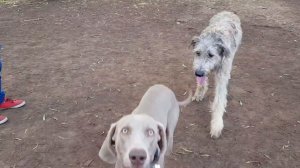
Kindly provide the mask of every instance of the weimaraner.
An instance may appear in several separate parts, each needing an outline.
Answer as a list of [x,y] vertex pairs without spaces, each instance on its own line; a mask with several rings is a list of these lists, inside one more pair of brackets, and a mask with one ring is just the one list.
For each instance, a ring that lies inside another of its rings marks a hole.
[[147,90],[136,109],[130,114],[123,117],[118,121],[112,124],[108,133],[99,152],[99,155],[102,160],[111,164],[115,164],[115,168],[151,168],[164,167],[164,156],[171,153],[173,144],[173,136],[180,112],[179,106],[185,106],[191,102],[192,95],[191,91],[188,98],[182,102],[178,102],[172,90],[163,85],[154,85]]

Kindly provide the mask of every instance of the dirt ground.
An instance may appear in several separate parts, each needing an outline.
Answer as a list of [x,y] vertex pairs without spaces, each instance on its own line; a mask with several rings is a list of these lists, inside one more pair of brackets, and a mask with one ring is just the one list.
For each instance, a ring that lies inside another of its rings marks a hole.
[[[221,138],[214,140],[209,137],[209,105],[213,98],[212,87],[203,102],[194,102],[182,110],[175,136],[174,153],[166,159],[166,168],[189,168],[300,168],[300,53],[300,1],[296,0],[218,0],[138,1],[92,0],[64,1],[50,0],[9,4],[5,1],[0,1],[0,42],[6,46],[3,54],[4,66],[3,79],[5,90],[10,97],[26,99],[27,104],[24,108],[2,111],[0,113],[9,117],[9,123],[0,126],[0,168],[108,168],[113,166],[103,163],[97,155],[110,124],[133,110],[148,87],[157,83],[164,84],[173,89],[179,100],[185,99],[184,93],[190,85],[194,87],[195,81],[192,70],[192,55],[189,46],[192,36],[199,34],[208,23],[209,18],[216,13],[223,10],[235,11],[241,18],[244,33],[242,45],[235,58],[232,74],[227,112],[224,117],[225,127]],[[184,149],[193,151],[187,153]]]

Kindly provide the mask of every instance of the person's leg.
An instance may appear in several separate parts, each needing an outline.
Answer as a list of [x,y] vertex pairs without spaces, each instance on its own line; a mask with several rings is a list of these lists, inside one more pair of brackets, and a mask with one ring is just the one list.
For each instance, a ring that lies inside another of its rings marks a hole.
[[[2,104],[4,102],[5,98],[5,93],[2,89],[1,73],[2,71],[2,61],[1,57],[2,45],[0,45],[0,104]],[[0,125],[6,122],[8,119],[6,116],[0,115]]]
[[[10,99],[6,98],[5,93],[2,88],[2,74],[1,76],[2,69],[2,65],[1,54],[0,56],[0,109],[1,109],[18,108],[23,106],[24,104],[25,106],[25,102],[24,100],[16,99]],[[2,50],[3,49],[2,45],[0,45],[0,55]],[[1,120],[0,123],[1,125]]]
[[5,98],[5,93],[2,89],[2,61],[1,54],[3,47],[4,46],[0,45],[0,104],[4,102]]

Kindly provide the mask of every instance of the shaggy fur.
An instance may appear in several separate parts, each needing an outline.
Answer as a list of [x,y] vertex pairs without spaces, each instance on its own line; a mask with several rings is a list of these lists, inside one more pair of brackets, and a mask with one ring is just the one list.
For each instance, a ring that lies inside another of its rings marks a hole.
[[[242,36],[242,31],[239,17],[231,12],[224,11],[217,14],[210,19],[209,26],[205,28],[202,32],[200,36],[194,37],[192,41],[193,51],[195,55],[194,58],[193,67],[196,76],[201,77],[206,77],[211,71],[215,76],[215,83],[216,83],[214,100],[211,107],[212,114],[211,123],[210,133],[212,137],[219,137],[221,133],[224,126],[223,121],[223,115],[225,111],[227,104],[227,88],[228,82],[231,77],[230,75],[232,67],[232,63],[236,52],[241,42]],[[203,85],[197,85],[197,89],[192,99],[198,101],[202,100],[208,88],[208,81],[207,79]]]

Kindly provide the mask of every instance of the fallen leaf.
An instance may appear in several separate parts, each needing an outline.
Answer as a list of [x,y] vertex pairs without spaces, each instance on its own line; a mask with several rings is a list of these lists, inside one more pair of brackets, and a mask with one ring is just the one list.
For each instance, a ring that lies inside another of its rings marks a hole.
[[248,161],[246,162],[247,164],[252,163],[259,163],[259,161]]
[[36,145],[32,150],[38,149],[36,148],[40,145],[38,144],[36,144]]
[[41,20],[43,18],[37,18],[33,19],[23,20],[24,22],[35,21]]
[[84,164],[85,167],[89,167],[90,165],[93,161],[94,160],[87,160]]
[[269,159],[271,159],[271,157],[269,155],[265,154],[264,155],[265,157]]
[[282,148],[282,150],[284,150],[288,148],[290,146],[288,145],[283,145]]
[[189,153],[193,153],[194,152],[183,147],[181,147],[182,150]]
[[248,128],[253,127],[255,126],[247,125],[242,125],[243,128]]
[[181,151],[177,151],[179,152],[176,152],[176,154],[183,154],[184,155],[188,153],[186,153]]
[[149,3],[141,2],[143,3],[139,3],[138,5],[147,5]]
[[210,155],[206,154],[202,154],[199,156],[204,157],[210,157]]
[[68,138],[61,137],[63,136],[59,136],[57,137],[64,140]]
[[58,112],[59,110],[51,108],[49,108],[50,110]]

